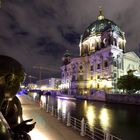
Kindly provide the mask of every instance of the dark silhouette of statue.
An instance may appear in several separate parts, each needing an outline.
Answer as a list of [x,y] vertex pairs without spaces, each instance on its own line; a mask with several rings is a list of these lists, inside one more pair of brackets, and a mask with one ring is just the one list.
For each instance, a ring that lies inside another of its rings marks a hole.
[[108,29],[108,30],[102,33],[101,37],[101,41],[102,47],[106,47],[112,45],[118,46],[117,45],[117,41],[113,36],[113,31],[110,29]]
[[24,70],[22,66],[19,62],[12,58],[7,56],[1,55],[0,56],[0,140],[30,140],[30,136],[26,133],[30,132],[35,126],[35,123],[29,124],[26,123],[33,121],[32,120],[32,119],[24,121],[22,117],[22,109],[21,104],[18,98],[15,96],[20,87],[20,84],[23,82],[24,78]]

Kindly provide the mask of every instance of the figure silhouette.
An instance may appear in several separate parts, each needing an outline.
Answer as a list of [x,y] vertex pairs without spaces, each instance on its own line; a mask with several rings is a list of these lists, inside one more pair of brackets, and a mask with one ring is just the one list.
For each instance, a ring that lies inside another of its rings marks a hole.
[[[24,70],[21,64],[16,60],[8,56],[0,55],[0,113],[0,140],[30,140],[30,136],[27,133],[32,130],[35,126],[35,122],[31,124],[27,124],[27,123],[32,121],[32,119],[26,120],[24,121],[22,117],[22,109],[21,104],[18,98],[15,96],[18,91],[20,87],[20,85],[23,81],[25,77]],[[20,123],[19,121],[20,119]],[[7,124],[6,122],[7,120]]]

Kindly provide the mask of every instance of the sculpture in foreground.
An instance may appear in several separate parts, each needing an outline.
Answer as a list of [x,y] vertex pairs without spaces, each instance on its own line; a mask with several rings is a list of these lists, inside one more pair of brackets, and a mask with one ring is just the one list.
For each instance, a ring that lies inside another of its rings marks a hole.
[[[22,113],[22,109],[21,104],[18,98],[15,96],[20,87],[20,84],[23,82],[24,78],[24,70],[22,66],[19,62],[12,58],[7,56],[1,55],[0,56],[0,140],[30,140],[30,136],[27,133],[33,129],[36,123],[28,124],[27,123],[32,121],[32,119],[24,121],[23,122]],[[20,118],[20,123],[18,123],[18,121]]]

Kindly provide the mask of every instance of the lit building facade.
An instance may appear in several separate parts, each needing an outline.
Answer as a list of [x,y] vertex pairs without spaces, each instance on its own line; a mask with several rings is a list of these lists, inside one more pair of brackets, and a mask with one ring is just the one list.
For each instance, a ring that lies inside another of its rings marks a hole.
[[75,58],[71,58],[71,56],[67,51],[64,55],[63,60],[63,66],[61,66],[61,73],[62,77],[61,84],[61,88],[69,94],[92,94],[96,91],[99,90],[103,90],[107,92],[116,92],[117,90],[117,79],[121,76],[127,74],[127,71],[131,69],[140,72],[140,58],[133,52],[124,53],[125,51],[125,46],[126,42],[125,38],[125,34],[114,22],[110,20],[105,18],[100,9],[100,12],[97,20],[90,25],[81,36],[80,42],[79,44],[80,54],[79,56]]
[[59,86],[61,82],[61,79],[59,78],[50,78],[46,79],[40,80],[36,82],[38,87],[42,89],[43,90],[55,90],[59,89]]

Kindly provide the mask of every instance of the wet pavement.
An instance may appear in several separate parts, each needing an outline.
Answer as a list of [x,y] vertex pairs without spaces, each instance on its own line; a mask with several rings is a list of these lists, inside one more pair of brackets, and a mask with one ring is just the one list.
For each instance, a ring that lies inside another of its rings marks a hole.
[[75,130],[70,127],[68,127],[55,117],[53,116],[51,116],[51,114],[46,112],[46,111],[41,108],[40,108],[38,104],[33,102],[28,96],[24,95],[20,96],[18,96],[22,104],[23,110],[23,116],[24,120],[33,118],[33,121],[37,122],[36,125],[36,127],[29,133],[32,139],[33,140],[89,140],[87,139],[89,138],[80,136],[80,132],[79,132]]

